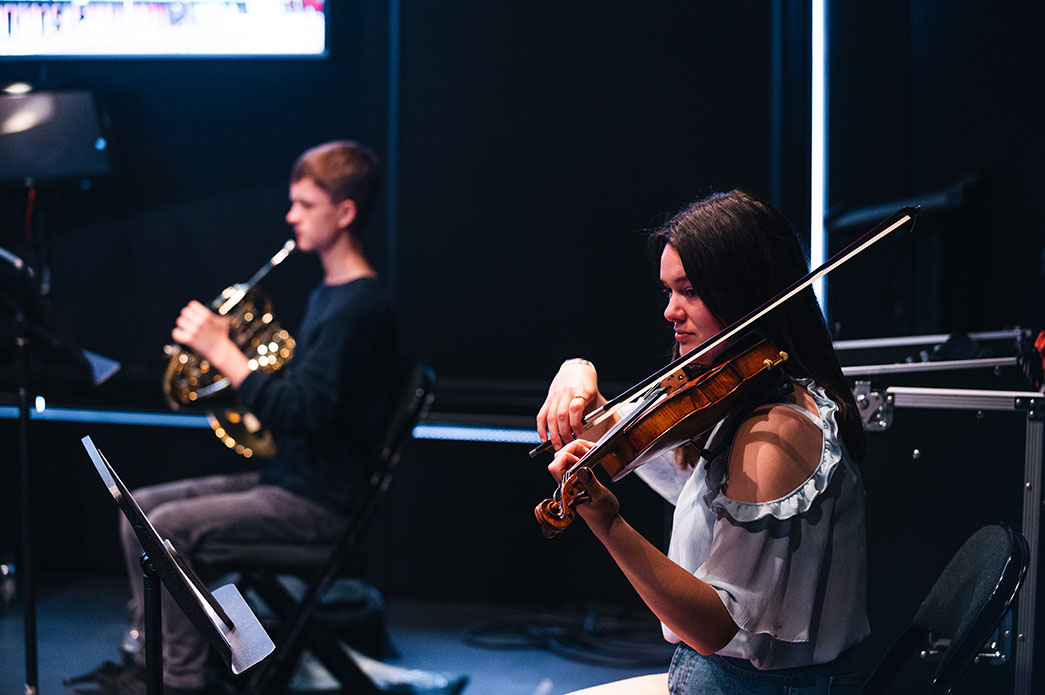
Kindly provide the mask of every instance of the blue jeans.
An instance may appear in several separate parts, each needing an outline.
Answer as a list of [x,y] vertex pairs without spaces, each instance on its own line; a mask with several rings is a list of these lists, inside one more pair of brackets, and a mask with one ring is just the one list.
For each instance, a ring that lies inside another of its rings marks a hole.
[[859,692],[860,680],[855,649],[850,649],[831,663],[785,669],[764,671],[757,669],[747,660],[713,655],[702,655],[681,643],[672,660],[669,670],[669,694],[674,695],[853,695]]

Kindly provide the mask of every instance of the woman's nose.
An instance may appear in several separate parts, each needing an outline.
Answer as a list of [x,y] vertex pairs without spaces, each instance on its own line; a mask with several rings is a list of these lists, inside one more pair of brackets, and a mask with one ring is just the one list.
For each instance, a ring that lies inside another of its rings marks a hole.
[[677,322],[684,317],[675,298],[676,295],[672,294],[669,298],[664,311],[664,316],[666,320],[673,323]]

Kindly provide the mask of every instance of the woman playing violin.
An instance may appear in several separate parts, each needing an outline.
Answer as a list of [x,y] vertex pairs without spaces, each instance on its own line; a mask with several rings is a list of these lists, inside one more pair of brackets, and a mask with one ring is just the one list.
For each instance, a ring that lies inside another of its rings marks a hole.
[[[758,321],[758,333],[787,354],[781,385],[738,408],[705,434],[644,464],[635,472],[675,507],[673,530],[666,556],[623,520],[617,498],[584,466],[573,473],[582,493],[576,509],[662,624],[665,638],[679,645],[667,674],[593,688],[591,692],[664,693],[675,695],[751,693],[856,693],[856,647],[867,635],[864,493],[857,465],[865,446],[860,419],[812,290],[807,289]],[[664,318],[673,325],[676,357],[689,352],[805,274],[808,270],[801,246],[786,219],[769,204],[743,191],[710,195],[687,206],[649,238],[667,300]],[[613,419],[584,431],[583,416],[605,403],[593,364],[573,358],[562,365],[537,416],[538,432],[558,450],[549,470],[559,480],[610,426]],[[698,358],[701,364],[712,365],[729,353],[726,345]]]

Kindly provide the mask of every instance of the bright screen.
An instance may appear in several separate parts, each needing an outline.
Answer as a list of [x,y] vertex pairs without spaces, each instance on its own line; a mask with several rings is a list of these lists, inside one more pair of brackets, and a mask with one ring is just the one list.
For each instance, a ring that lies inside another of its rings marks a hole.
[[109,57],[158,56],[315,56],[325,54],[325,31],[324,0],[223,0],[145,1],[131,0],[105,1],[91,0],[12,2],[0,0],[0,54],[7,56],[86,56]]

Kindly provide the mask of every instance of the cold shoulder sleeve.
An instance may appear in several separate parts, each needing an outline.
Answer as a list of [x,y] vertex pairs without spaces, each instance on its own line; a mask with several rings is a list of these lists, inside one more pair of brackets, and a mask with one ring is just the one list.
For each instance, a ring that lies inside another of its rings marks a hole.
[[862,486],[859,473],[842,446],[835,417],[837,406],[819,391],[811,390],[817,403],[824,438],[820,461],[811,475],[791,493],[779,499],[758,503],[743,502],[726,497],[728,451],[705,465],[704,485],[680,496],[679,504],[694,506],[689,516],[677,510],[676,521],[690,519],[681,529],[676,522],[668,555],[685,559],[681,564],[715,589],[740,631],[720,654],[750,659],[758,668],[782,668],[794,665],[826,662],[865,637],[869,631],[866,618],[866,552]]

